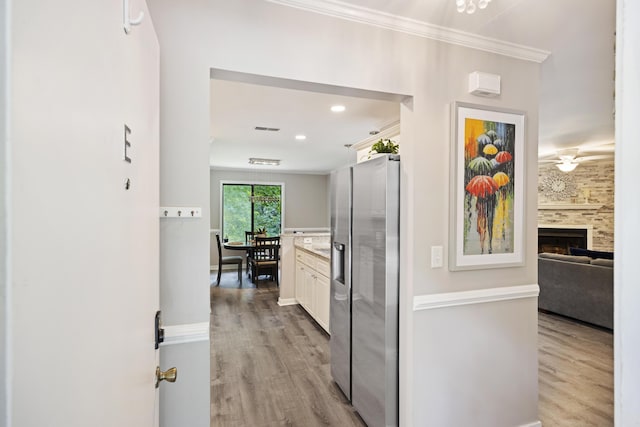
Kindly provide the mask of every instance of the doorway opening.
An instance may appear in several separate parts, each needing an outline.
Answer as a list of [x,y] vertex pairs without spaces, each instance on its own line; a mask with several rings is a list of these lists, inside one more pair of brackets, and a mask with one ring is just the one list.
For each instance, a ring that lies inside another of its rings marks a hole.
[[[367,148],[356,149],[364,140],[374,142],[397,130],[399,142],[401,109],[411,109],[412,98],[408,96],[211,69],[211,147],[210,151],[211,231],[227,234],[231,212],[225,209],[223,183],[283,183],[282,223],[280,233],[287,235],[300,232],[329,237],[329,172],[366,159]],[[218,345],[212,349],[212,383],[221,385],[212,391],[212,420],[228,418],[228,401],[249,399],[243,378],[248,378],[264,402],[255,406],[255,412],[238,415],[246,423],[271,417],[268,407],[276,407],[301,425],[314,423],[317,412],[310,413],[308,408],[318,404],[326,408],[324,418],[339,425],[363,425],[358,416],[342,396],[327,370],[328,356],[328,334],[291,298],[287,298],[289,305],[281,304],[282,294],[295,280],[295,274],[288,276],[285,271],[289,266],[286,251],[281,251],[280,289],[273,284],[243,284],[241,289],[224,284],[224,272],[220,287],[212,287],[212,317],[211,342]],[[277,396],[293,396],[309,403],[303,408],[291,408],[290,402]],[[250,164],[250,159],[273,160],[277,164]],[[253,305],[231,308],[230,301],[241,304],[250,300]],[[245,219],[245,227],[257,228],[256,220]],[[335,104],[345,106],[343,113],[330,111]],[[237,283],[235,272],[227,273],[230,282]],[[232,379],[236,367],[244,371]],[[288,375],[287,369],[296,369],[296,375]],[[314,396],[306,396],[315,388]]]

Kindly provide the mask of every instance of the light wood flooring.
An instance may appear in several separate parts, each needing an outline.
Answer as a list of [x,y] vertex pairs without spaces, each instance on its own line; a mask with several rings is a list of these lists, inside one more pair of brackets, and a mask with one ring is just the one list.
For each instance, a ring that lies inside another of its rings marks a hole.
[[[330,374],[328,336],[299,306],[277,306],[278,289],[273,282],[261,282],[257,289],[245,276],[242,288],[238,288],[236,272],[224,272],[220,287],[211,287],[211,427],[243,426],[338,426],[365,426],[332,380]],[[609,332],[582,325],[557,316],[539,313],[539,417],[544,427],[613,427],[613,335]],[[215,274],[211,280],[215,286]]]
[[281,307],[277,305],[278,290],[274,282],[260,282],[258,289],[247,280],[243,280],[242,289],[238,289],[237,273],[231,274],[225,272],[222,276],[221,287],[211,287],[211,397],[211,426],[219,427],[226,426],[299,426],[303,427],[324,426],[365,426],[331,378],[330,373],[328,335],[297,305]]
[[613,336],[611,332],[584,325],[558,316],[543,313],[539,313],[538,343],[539,353],[539,417],[544,427],[606,427],[614,425],[613,418],[614,409],[613,404]]

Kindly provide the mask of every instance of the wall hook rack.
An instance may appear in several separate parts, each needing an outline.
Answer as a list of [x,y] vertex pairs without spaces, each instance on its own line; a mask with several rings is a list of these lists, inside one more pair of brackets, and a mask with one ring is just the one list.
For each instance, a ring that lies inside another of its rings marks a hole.
[[202,211],[201,207],[160,207],[160,218],[202,218]]
[[125,33],[129,34],[132,26],[136,26],[141,24],[144,18],[144,12],[140,11],[138,17],[134,19],[131,19],[130,12],[129,4],[129,0],[123,0],[123,25]]

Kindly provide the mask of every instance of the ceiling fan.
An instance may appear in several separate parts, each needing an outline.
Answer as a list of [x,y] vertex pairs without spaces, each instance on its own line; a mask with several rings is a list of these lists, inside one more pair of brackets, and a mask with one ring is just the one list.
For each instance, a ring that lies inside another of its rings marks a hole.
[[[557,150],[556,152],[540,155],[539,160],[540,163],[553,163],[563,172],[572,172],[580,163],[590,161],[608,159],[613,159],[613,146],[609,147],[608,145],[605,147],[595,147],[586,149],[580,148],[573,148]],[[579,152],[581,154],[600,153],[602,154],[595,154],[578,156]]]

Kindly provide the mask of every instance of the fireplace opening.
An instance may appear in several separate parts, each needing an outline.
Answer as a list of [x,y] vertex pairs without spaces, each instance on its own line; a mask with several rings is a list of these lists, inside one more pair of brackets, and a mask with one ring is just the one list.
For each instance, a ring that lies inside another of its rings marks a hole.
[[570,255],[569,248],[574,247],[587,249],[587,229],[558,228],[538,228],[538,253],[544,252]]

